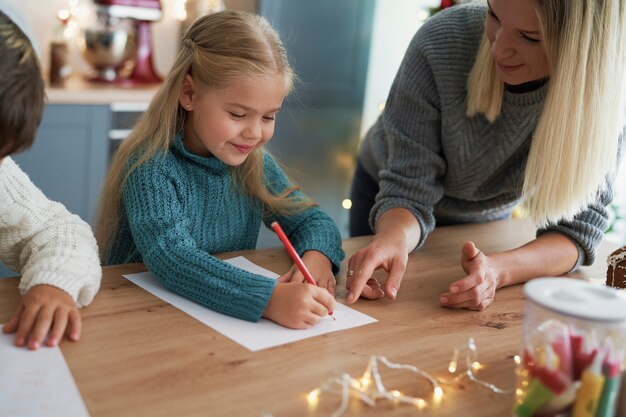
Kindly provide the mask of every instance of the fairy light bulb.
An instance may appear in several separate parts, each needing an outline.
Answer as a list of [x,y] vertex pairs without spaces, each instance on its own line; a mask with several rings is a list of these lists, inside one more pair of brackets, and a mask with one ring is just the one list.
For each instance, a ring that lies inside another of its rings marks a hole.
[[440,386],[436,386],[434,390],[434,398],[435,402],[439,402],[442,400],[443,394],[443,390]]
[[457,369],[458,362],[458,358],[459,350],[455,348],[454,351],[453,356],[450,362],[448,367],[448,371],[451,373],[455,373]]
[[360,381],[360,383],[363,388],[367,388],[370,385],[371,381],[371,375],[368,373],[367,373],[363,375]]
[[319,400],[320,390],[321,389],[317,388],[308,393],[307,397],[307,401],[312,405],[317,404],[318,400]]
[[425,400],[421,398],[418,398],[414,400],[414,403],[418,409],[422,410],[423,409],[427,406],[427,404]]

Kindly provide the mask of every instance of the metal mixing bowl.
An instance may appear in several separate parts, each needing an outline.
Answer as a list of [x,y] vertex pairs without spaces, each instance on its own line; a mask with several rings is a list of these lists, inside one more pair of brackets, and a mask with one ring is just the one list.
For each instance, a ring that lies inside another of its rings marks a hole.
[[98,77],[105,80],[112,81],[118,78],[118,73],[120,69],[128,65],[129,61],[133,58],[135,46],[135,36],[134,32],[122,28],[116,29],[115,28],[91,29],[85,28],[83,32],[82,53],[85,58],[98,73]]

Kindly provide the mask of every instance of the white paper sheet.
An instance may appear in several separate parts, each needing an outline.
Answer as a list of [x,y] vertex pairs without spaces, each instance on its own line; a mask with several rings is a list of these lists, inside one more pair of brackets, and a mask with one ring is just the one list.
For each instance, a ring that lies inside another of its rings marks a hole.
[[88,417],[89,415],[72,376],[61,352],[58,347],[41,347],[36,351],[30,351],[25,348],[18,348],[13,345],[15,334],[0,334],[0,417]]
[[[123,276],[147,291],[169,303],[234,341],[252,351],[256,351],[328,333],[360,326],[378,321],[373,318],[337,302],[334,313],[335,321],[330,316],[323,319],[316,325],[309,329],[299,330],[289,329],[266,319],[262,319],[256,323],[246,321],[216,312],[164,288],[150,272],[145,272]],[[278,275],[259,266],[240,256],[225,261],[236,267],[275,279]]]

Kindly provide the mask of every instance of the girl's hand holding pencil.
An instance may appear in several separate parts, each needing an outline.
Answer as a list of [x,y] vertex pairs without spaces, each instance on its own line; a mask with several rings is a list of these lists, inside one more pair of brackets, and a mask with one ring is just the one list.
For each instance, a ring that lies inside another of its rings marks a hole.
[[312,285],[290,282],[288,283],[280,283],[275,287],[274,292],[263,315],[266,318],[286,327],[296,329],[306,329],[316,324],[328,315],[335,307],[335,300],[326,289]]
[[[332,316],[335,303],[334,296],[335,285],[330,262],[322,253],[315,251],[307,251],[303,256],[315,267],[314,271],[319,273],[319,280],[325,287],[320,287],[307,266],[298,254],[280,225],[275,221],[270,225],[294,262],[294,266],[285,275],[281,276],[266,310],[264,316],[288,327],[297,328],[307,328],[317,323],[320,319],[328,314]],[[295,302],[287,296],[282,302],[275,300],[288,291],[292,292],[299,297],[300,301]],[[295,285],[306,288],[303,292],[284,285]],[[327,289],[330,285],[332,289],[332,293]],[[324,311],[320,310],[320,305],[324,307]],[[312,285],[301,285],[305,282]],[[327,275],[330,271],[330,279]],[[279,315],[274,317],[275,313]]]

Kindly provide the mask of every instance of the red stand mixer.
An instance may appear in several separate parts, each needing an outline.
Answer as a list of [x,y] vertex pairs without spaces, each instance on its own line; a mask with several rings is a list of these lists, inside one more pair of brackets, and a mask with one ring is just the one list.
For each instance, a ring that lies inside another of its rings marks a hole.
[[163,80],[154,69],[152,54],[152,39],[150,27],[151,23],[160,20],[162,15],[160,0],[94,0],[96,11],[96,22],[97,28],[89,28],[84,30],[83,55],[96,71],[96,75],[90,79],[96,81],[126,84],[138,84],[157,83]]

